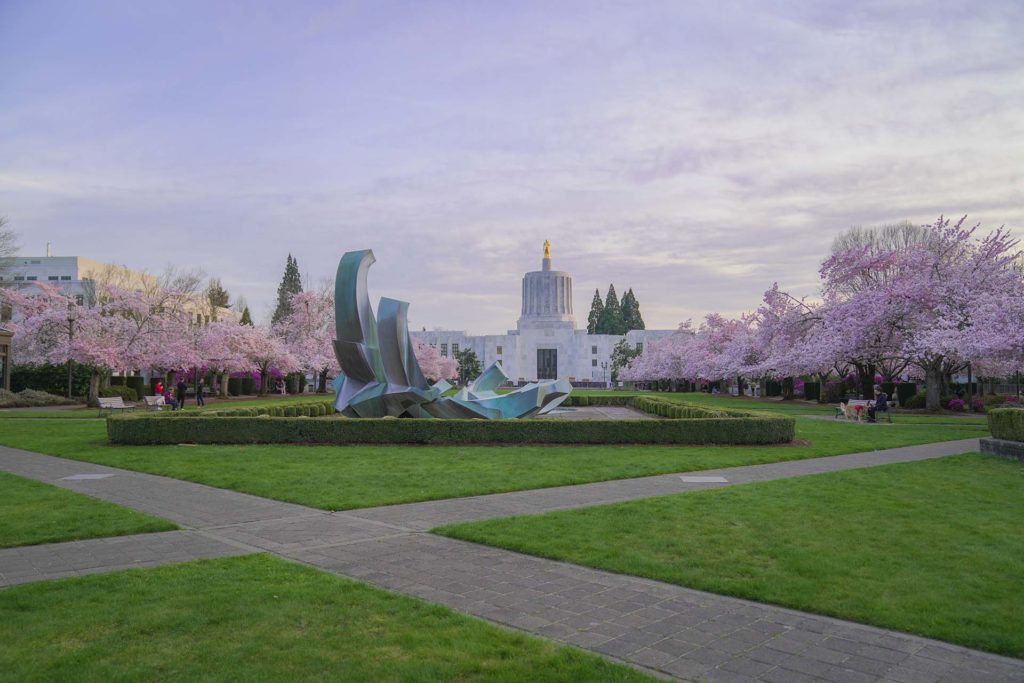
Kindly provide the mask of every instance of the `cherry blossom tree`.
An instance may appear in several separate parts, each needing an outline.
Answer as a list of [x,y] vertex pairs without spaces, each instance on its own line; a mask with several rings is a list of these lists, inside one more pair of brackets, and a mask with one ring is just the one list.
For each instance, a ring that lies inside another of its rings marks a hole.
[[456,359],[442,356],[436,346],[419,341],[413,341],[413,348],[414,354],[425,377],[433,382],[451,379],[458,375],[458,365]]
[[334,304],[329,292],[326,288],[322,292],[305,291],[289,295],[290,312],[273,326],[273,331],[284,341],[299,367],[312,373],[318,380],[318,392],[326,392],[327,378],[340,371],[333,348],[334,326]]

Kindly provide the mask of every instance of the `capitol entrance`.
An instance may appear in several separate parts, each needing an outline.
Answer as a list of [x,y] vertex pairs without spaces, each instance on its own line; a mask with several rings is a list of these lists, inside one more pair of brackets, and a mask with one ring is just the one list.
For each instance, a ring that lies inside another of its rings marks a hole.
[[557,349],[537,349],[537,376],[538,380],[553,379],[558,379],[557,368]]

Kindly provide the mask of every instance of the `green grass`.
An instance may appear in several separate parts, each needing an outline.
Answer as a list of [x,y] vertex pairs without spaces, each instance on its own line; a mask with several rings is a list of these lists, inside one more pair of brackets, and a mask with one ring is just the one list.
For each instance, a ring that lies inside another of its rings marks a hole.
[[1019,525],[1024,517],[1024,464],[978,455],[963,456],[795,478],[571,511],[450,526],[436,530],[441,534],[532,554],[905,631],[1017,657],[1024,656],[1024,595],[1018,582],[1024,559],[1024,536]]
[[103,501],[50,485],[0,472],[0,548],[170,530],[177,528],[174,524]]
[[850,424],[805,418],[797,418],[797,437],[810,445],[758,446],[676,446],[476,447],[232,445],[214,446],[112,446],[107,443],[104,420],[50,420],[9,418],[0,423],[0,444],[39,452],[178,478],[286,501],[334,510],[513,491],[668,473],[792,460],[987,435],[985,425],[949,425],[938,429],[928,425],[876,425]]
[[0,681],[126,681],[130,680],[281,681],[477,680],[512,681],[641,681],[650,679],[633,670],[569,647],[503,629],[455,612],[264,555],[258,555],[25,585],[0,591]]

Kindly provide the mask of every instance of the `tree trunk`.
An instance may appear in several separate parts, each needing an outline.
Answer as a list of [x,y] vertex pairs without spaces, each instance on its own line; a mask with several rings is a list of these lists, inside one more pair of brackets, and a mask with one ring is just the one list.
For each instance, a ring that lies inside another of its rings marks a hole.
[[259,395],[262,396],[267,394],[267,384],[269,377],[269,367],[265,368],[261,367],[260,371],[260,375],[261,379],[260,386]]
[[941,397],[943,384],[945,377],[940,364],[933,364],[926,369],[926,409],[930,411],[938,411],[941,407]]
[[220,374],[220,397],[227,400],[228,394],[228,388],[230,373],[225,371]]
[[317,393],[327,393],[327,377],[328,371],[325,369],[318,373],[318,384]]
[[782,383],[782,400],[794,400],[795,396],[794,381],[794,377],[784,377]]
[[98,394],[100,386],[101,374],[98,369],[93,369],[90,379],[87,398],[89,406],[95,407],[98,406]]
[[858,377],[858,381],[860,388],[861,399],[868,400],[874,398],[874,379],[876,372],[876,366],[871,363],[864,364],[856,363],[854,364]]
[[818,376],[819,386],[818,403],[822,404],[826,403],[826,398],[825,391],[826,381],[828,374],[824,373],[819,373]]

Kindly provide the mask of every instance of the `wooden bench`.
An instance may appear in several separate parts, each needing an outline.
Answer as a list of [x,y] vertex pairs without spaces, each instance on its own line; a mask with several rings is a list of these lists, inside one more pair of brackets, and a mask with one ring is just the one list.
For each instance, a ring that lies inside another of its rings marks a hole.
[[156,396],[147,396],[143,397],[146,408],[151,411],[159,411],[166,406],[166,403],[163,395],[158,395]]
[[125,404],[122,397],[118,396],[114,397],[104,397],[98,398],[99,406],[99,416],[102,416],[104,411],[112,412],[116,410],[124,411],[127,410],[134,410],[135,406],[131,404]]

